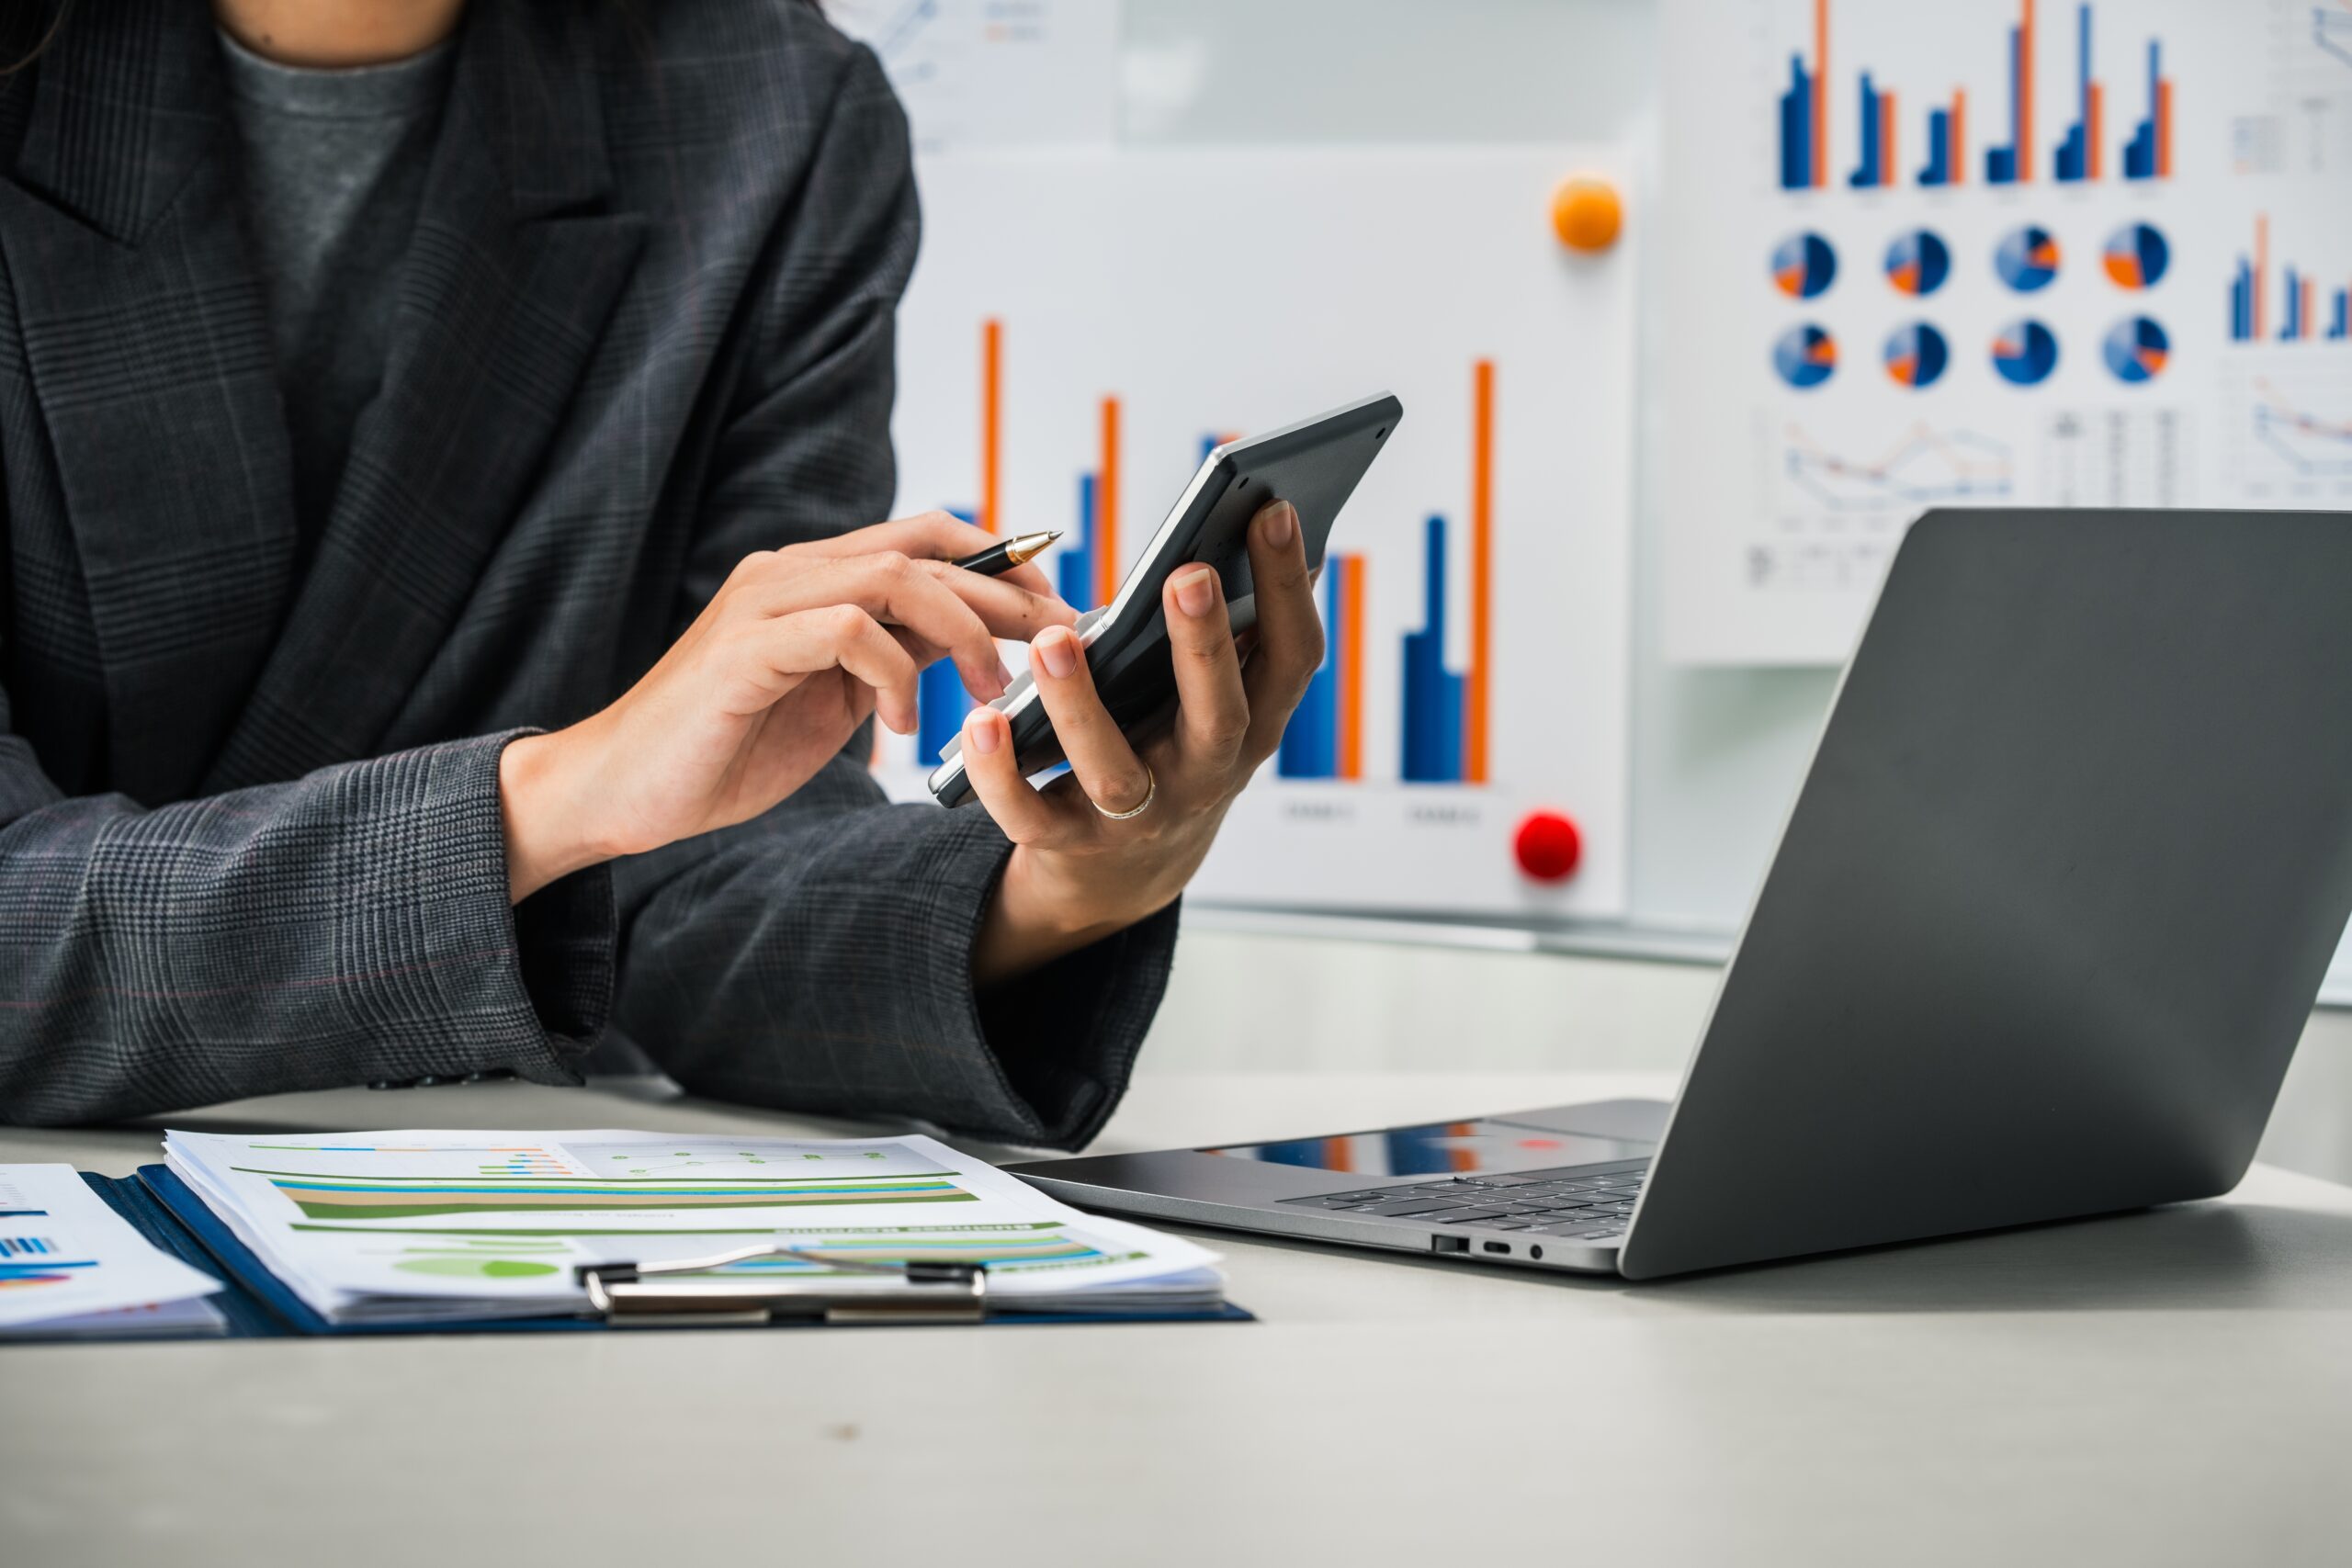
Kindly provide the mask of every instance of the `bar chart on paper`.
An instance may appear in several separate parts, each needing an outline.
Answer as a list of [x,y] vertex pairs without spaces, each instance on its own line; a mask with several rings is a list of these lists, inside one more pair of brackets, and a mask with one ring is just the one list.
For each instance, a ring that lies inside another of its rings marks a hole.
[[[1632,281],[1628,243],[1604,257],[1572,257],[1550,235],[1550,192],[1573,169],[1613,167],[1609,153],[1512,149],[1454,152],[957,153],[922,160],[926,247],[900,317],[899,507],[954,506],[997,531],[1064,530],[1046,570],[1081,608],[1106,601],[1207,449],[1385,389],[1399,396],[1407,416],[1338,524],[1316,592],[1327,632],[1325,658],[1273,756],[1234,807],[1194,895],[1254,905],[1452,912],[1615,914],[1623,905]],[[966,708],[960,692],[927,689],[921,736],[882,741],[876,769],[893,793],[910,796]],[[1521,863],[1514,837],[1532,813],[1575,822],[1585,853],[1571,874],[1536,876]]]
[[2352,413],[2335,366],[2352,337],[2352,75],[2332,53],[2346,0],[1668,0],[1666,167],[1671,188],[1664,382],[1669,427],[1714,433],[1711,461],[1672,461],[1664,477],[1668,654],[1687,663],[1836,663],[1849,650],[1911,520],[1937,504],[2341,504],[2334,446]]

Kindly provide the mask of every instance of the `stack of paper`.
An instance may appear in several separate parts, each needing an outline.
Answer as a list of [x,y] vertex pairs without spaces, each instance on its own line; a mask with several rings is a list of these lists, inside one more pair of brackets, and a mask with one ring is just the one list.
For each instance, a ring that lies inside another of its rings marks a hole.
[[426,1132],[246,1136],[169,1133],[167,1163],[270,1270],[329,1321],[422,1323],[565,1313],[584,1308],[576,1265],[704,1258],[770,1242],[806,1255],[729,1265],[720,1274],[838,1274],[838,1262],[969,1261],[986,1264],[990,1299],[1001,1306],[1033,1311],[1136,1312],[1213,1308],[1224,1299],[1216,1256],[1181,1239],[1071,1210],[985,1164],[923,1136],[820,1142],[604,1131],[535,1133]]
[[0,1338],[75,1338],[222,1333],[226,1323],[204,1297],[221,1288],[216,1280],[152,1247],[67,1165],[0,1165]]

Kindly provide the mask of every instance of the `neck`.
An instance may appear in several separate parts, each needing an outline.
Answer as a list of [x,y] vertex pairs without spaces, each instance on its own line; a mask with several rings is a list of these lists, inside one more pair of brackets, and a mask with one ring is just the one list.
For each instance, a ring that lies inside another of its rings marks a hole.
[[212,0],[219,23],[239,44],[267,60],[301,68],[346,68],[384,63],[413,56],[441,41],[453,31],[466,0]]

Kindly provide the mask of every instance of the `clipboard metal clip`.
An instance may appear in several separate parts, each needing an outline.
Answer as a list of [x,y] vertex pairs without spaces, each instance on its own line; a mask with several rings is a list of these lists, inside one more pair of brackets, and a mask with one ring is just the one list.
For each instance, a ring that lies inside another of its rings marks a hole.
[[[978,1323],[987,1306],[987,1272],[975,1263],[915,1260],[900,1264],[870,1263],[773,1244],[756,1244],[713,1256],[645,1263],[619,1262],[575,1267],[575,1280],[587,1292],[591,1307],[612,1327],[753,1326],[794,1320],[840,1325]],[[782,1258],[820,1266],[825,1275],[775,1278],[710,1274],[731,1264]]]

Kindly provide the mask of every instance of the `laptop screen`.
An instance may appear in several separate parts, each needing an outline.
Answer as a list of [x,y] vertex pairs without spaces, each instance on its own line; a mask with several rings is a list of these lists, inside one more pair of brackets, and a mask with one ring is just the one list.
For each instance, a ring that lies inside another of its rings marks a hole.
[[1464,1120],[1329,1136],[1207,1148],[1200,1153],[1364,1176],[1464,1175],[1536,1169],[1617,1161],[1649,1152],[1647,1146],[1491,1120]]

